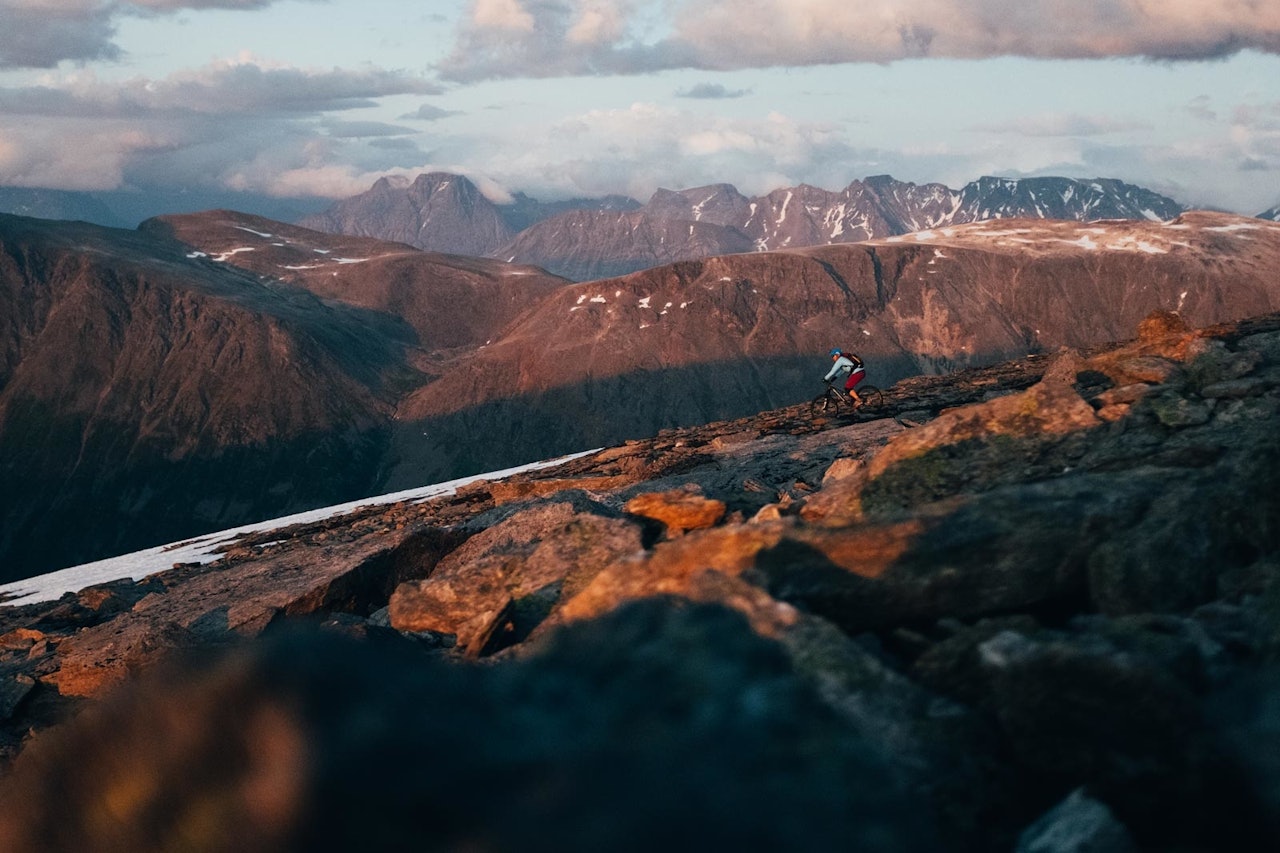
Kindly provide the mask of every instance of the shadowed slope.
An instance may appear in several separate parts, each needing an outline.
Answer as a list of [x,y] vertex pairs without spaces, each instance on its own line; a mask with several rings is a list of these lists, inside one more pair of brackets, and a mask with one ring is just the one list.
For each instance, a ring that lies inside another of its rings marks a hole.
[[[3,562],[10,577],[197,530],[258,513],[321,503],[370,485],[385,437],[385,412],[409,373],[400,353],[413,333],[390,316],[325,304],[304,291],[186,256],[183,246],[137,233],[3,216],[0,220],[0,323],[5,347],[0,356],[0,515],[3,519]],[[207,493],[208,499],[171,504],[177,494]]]

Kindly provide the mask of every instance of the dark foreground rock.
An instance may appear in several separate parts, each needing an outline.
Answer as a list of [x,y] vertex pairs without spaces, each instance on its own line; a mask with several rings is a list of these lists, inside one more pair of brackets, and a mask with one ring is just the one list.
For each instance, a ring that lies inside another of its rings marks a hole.
[[849,846],[868,851],[930,851],[938,842],[897,783],[878,745],[843,726],[776,645],[753,634],[744,620],[726,610],[653,600],[563,632],[537,659],[500,668],[453,667],[398,645],[344,642],[312,632],[277,636],[188,671],[166,673],[93,709],[73,725],[42,737],[20,761],[0,808],[0,845],[6,850],[367,850],[489,850],[832,849]]
[[[1280,767],[1274,757],[1280,645],[1280,315],[1195,331],[1172,315],[1153,315],[1128,343],[901,383],[856,418],[816,419],[800,407],[658,436],[423,503],[381,507],[237,540],[223,559],[0,612],[0,744],[10,765],[0,804],[1,848],[19,850],[601,849],[1170,850],[1272,850],[1280,843]],[[174,652],[199,653],[204,663],[171,669]]]

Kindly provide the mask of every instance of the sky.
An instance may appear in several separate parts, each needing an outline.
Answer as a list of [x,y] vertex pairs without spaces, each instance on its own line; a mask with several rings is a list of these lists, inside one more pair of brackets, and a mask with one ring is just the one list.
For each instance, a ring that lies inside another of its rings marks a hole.
[[520,0],[0,0],[0,186],[125,193],[161,209],[183,195],[231,194],[238,209],[259,213],[270,202],[302,198],[320,206],[362,192],[380,177],[446,171],[466,174],[498,202],[517,190],[546,201],[620,193],[645,201],[658,188],[682,189],[726,181],[750,196],[804,183],[835,191],[871,174],[958,187],[983,175],[1117,178],[1164,193],[1184,204],[1254,215],[1280,202],[1280,0]]

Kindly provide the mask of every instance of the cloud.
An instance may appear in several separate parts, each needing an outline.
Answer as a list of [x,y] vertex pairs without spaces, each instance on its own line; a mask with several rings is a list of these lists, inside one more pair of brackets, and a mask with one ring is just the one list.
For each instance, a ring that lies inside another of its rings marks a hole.
[[377,121],[348,121],[332,119],[325,119],[321,124],[330,137],[359,139],[370,138],[402,136],[415,133],[415,129]]
[[370,139],[367,143],[369,147],[416,157],[415,162],[422,162],[429,158],[417,141],[401,136],[385,137]]
[[[370,144],[416,130],[382,122],[342,120],[329,114],[370,105],[386,95],[435,93],[437,86],[416,76],[376,69],[314,71],[258,62],[248,56],[154,79],[137,78],[118,83],[104,82],[88,71],[58,76],[41,85],[0,90],[0,185],[99,190],[131,186],[212,186],[279,194],[298,190],[300,195],[325,195],[340,187],[343,192],[368,174],[381,173],[403,162],[412,150]],[[304,192],[309,177],[315,185]]]
[[33,124],[12,123],[6,120],[0,123],[0,185],[75,190],[109,190],[121,186],[125,170],[132,157],[167,150],[175,145],[177,139],[161,128],[141,129],[128,122],[98,122],[90,134],[67,121]]
[[826,122],[805,122],[780,114],[751,118],[726,118],[699,111],[640,102],[623,109],[595,110],[543,125],[518,126],[501,137],[460,137],[439,141],[437,159],[466,161],[473,172],[487,175],[504,185],[543,198],[565,198],[624,193],[643,200],[660,187],[689,187],[730,180],[745,192],[755,193],[804,182],[828,185],[850,173],[865,174],[866,163],[845,140],[842,126]]
[[448,110],[425,103],[419,106],[417,110],[400,116],[400,120],[412,120],[435,121],[447,117],[460,114],[460,112],[455,110]]
[[319,71],[265,63],[245,54],[234,59],[220,60],[199,69],[180,71],[161,79],[136,78],[119,83],[106,83],[90,72],[63,75],[40,86],[0,89],[0,112],[16,115],[135,118],[200,114],[310,114],[372,106],[379,97],[401,94],[437,94],[440,88],[422,77],[377,69],[353,71],[338,69]]
[[1217,113],[1212,107],[1212,99],[1207,95],[1201,95],[1192,99],[1185,107],[1186,112],[1196,118],[1205,121],[1216,121],[1218,117]]
[[438,68],[445,78],[463,81],[491,78],[630,73],[676,68],[729,69],[859,62],[883,63],[922,57],[976,58],[1015,56],[1060,59],[1135,57],[1169,60],[1218,58],[1246,49],[1280,53],[1280,2],[1205,3],[1200,0],[1136,0],[1012,2],[1008,0],[770,0],[634,0],[606,5],[598,0],[475,0],[461,23],[453,49]]
[[105,4],[91,3],[46,4],[21,0],[0,0],[0,17],[5,22],[0,28],[0,68],[28,67],[49,68],[64,60],[81,61],[118,59],[120,52],[112,42],[115,33],[113,9]]
[[329,164],[306,165],[280,171],[274,171],[265,175],[255,168],[247,168],[228,177],[227,186],[240,191],[262,192],[268,195],[285,198],[308,196],[317,196],[337,199],[349,197],[366,191],[380,178],[395,175],[406,177],[416,174],[416,170],[400,169],[366,172],[346,163],[327,163]]
[[521,31],[530,32],[535,28],[535,19],[523,7],[520,0],[474,0],[471,15],[476,28],[517,32]]
[[1034,137],[1083,137],[1152,129],[1150,124],[1102,116],[1089,116],[1065,113],[1046,113],[1038,115],[1024,117],[1010,123],[975,126],[974,130],[997,133],[1009,133]]
[[52,68],[62,61],[83,62],[119,59],[121,52],[114,42],[116,31],[115,21],[122,15],[171,13],[186,10],[210,9],[255,10],[271,5],[278,0],[0,0],[0,68]]
[[1235,127],[1252,131],[1273,131],[1280,130],[1280,101],[1269,104],[1244,104],[1237,106],[1233,112],[1232,123]]
[[742,97],[750,93],[749,89],[737,89],[731,90],[720,84],[700,83],[676,92],[676,97],[695,99],[732,99]]
[[642,7],[653,5],[653,0],[472,0],[470,12],[463,18],[454,47],[438,66],[444,78],[464,81],[513,76],[551,77],[589,73],[624,73],[680,67],[684,64],[659,55],[667,49],[641,44],[643,16],[637,14]]

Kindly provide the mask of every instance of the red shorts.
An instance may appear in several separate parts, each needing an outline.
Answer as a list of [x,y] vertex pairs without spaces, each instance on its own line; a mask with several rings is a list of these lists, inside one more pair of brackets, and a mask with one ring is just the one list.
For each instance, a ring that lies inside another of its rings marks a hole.
[[844,387],[846,391],[852,391],[865,377],[865,371],[860,370],[851,373]]

